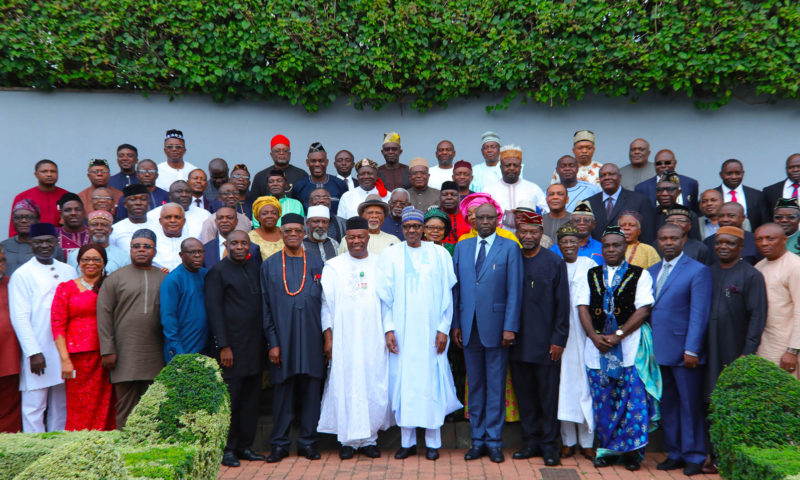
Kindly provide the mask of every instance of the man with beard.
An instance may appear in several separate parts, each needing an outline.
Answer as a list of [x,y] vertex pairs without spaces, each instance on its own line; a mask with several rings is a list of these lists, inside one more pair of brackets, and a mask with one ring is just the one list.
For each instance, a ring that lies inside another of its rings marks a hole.
[[353,154],[347,150],[341,150],[334,156],[334,166],[337,173],[336,177],[344,182],[347,187],[347,190],[351,190],[358,186],[358,180],[351,175],[355,165]]
[[294,185],[291,192],[292,197],[302,203],[304,210],[307,210],[309,206],[309,197],[312,190],[319,188],[323,188],[329,192],[331,196],[331,205],[330,210],[335,214],[337,211],[339,201],[342,195],[349,190],[343,181],[336,177],[327,174],[328,160],[327,154],[322,144],[318,142],[313,142],[309,148],[306,162],[310,175],[297,181]]
[[[252,228],[252,220],[243,214],[236,211],[236,207],[238,203],[239,195],[234,185],[230,183],[224,183],[219,187],[218,194],[218,201],[220,204],[217,208],[227,207],[233,209],[237,220],[235,223],[235,228],[248,233]],[[218,233],[216,222],[216,216],[213,214],[203,222],[200,238],[201,242],[206,243],[216,237]]]
[[147,228],[149,224],[147,216],[149,197],[149,193],[146,186],[142,184],[133,184],[124,188],[124,197],[122,199],[127,218],[117,221],[111,234],[109,239],[111,244],[118,248],[127,252],[130,247],[130,239],[133,233],[138,230],[143,228]]
[[427,160],[420,157],[413,158],[409,165],[409,176],[411,184],[411,188],[409,192],[411,204],[421,211],[426,211],[430,207],[438,204],[439,200],[439,190],[429,186],[429,170]]
[[[145,187],[145,192],[147,196],[146,212],[152,210],[170,201],[168,192],[156,186],[155,183],[159,176],[156,163],[149,159],[143,159],[136,165],[136,174],[140,184]],[[116,218],[120,220],[128,218],[129,213],[125,204],[125,197],[123,191],[123,198],[117,203]]]
[[203,245],[196,238],[188,238],[182,242],[180,254],[182,263],[165,277],[160,288],[160,314],[164,340],[164,362],[168,363],[177,355],[189,353],[208,353],[209,331],[204,300],[204,281],[208,270],[203,267],[205,252]]
[[439,208],[449,216],[450,223],[451,227],[449,233],[442,242],[455,245],[458,241],[461,235],[471,232],[471,227],[461,214],[459,208],[461,199],[458,184],[453,181],[447,181],[442,183],[440,191]]
[[378,431],[392,425],[388,388],[388,353],[383,336],[381,303],[377,293],[378,257],[369,253],[367,247],[369,239],[367,221],[361,217],[353,217],[347,221],[347,233],[345,239],[348,245],[348,254],[326,261],[321,280],[323,291],[321,321],[325,342],[324,351],[330,366],[323,396],[318,431],[335,434],[341,444],[340,459],[351,459],[357,451],[370,458],[380,457],[381,453],[377,446]]
[[22,358],[18,388],[22,393],[22,432],[33,433],[64,430],[66,422],[66,395],[60,367],[60,357],[53,336],[51,324],[51,304],[58,284],[77,278],[76,270],[53,258],[57,243],[55,226],[48,223],[37,223],[30,227],[30,242],[34,257],[18,268],[11,278],[8,286],[9,310],[12,325],[22,351]]
[[262,263],[260,274],[263,303],[263,330],[267,340],[270,380],[274,386],[273,409],[274,426],[270,439],[272,450],[266,462],[277,463],[287,456],[290,443],[290,429],[293,418],[298,417],[301,429],[297,439],[298,454],[310,460],[317,460],[321,457],[315,446],[317,439],[317,426],[320,418],[321,380],[324,373],[323,338],[320,315],[322,290],[320,284],[323,265],[320,259],[306,254],[301,242],[304,236],[303,217],[291,213],[283,216],[282,232],[284,248]]
[[75,193],[67,192],[59,200],[58,204],[61,215],[61,220],[62,226],[56,228],[60,247],[67,256],[72,251],[78,249],[85,244],[89,242],[89,235],[85,224],[86,216],[86,212],[82,201]]
[[452,181],[453,177],[454,169],[453,161],[456,153],[453,143],[448,140],[443,140],[438,143],[435,151],[435,155],[437,159],[438,165],[429,168],[429,178],[428,183],[436,187],[447,181]]
[[185,239],[191,237],[184,231],[185,220],[183,207],[176,203],[168,203],[159,209],[160,216],[158,220],[158,227],[153,223],[155,230],[154,236],[156,239],[156,252],[152,262],[157,266],[171,271],[181,263],[179,254],[180,250],[180,246]]
[[402,210],[406,207],[411,205],[409,192],[403,188],[398,188],[393,190],[389,198],[389,213],[385,218],[381,228],[382,231],[395,236],[402,241],[404,240],[401,226],[402,222]]
[[265,457],[257,454],[251,450],[255,435],[259,411],[265,342],[262,329],[262,307],[259,281],[260,255],[252,255],[252,245],[247,234],[240,231],[232,231],[228,234],[227,255],[207,273],[205,281],[205,306],[210,329],[213,336],[214,355],[222,369],[222,375],[231,396],[231,410],[230,427],[222,461],[223,466],[239,467],[239,459],[251,461],[263,461]]
[[395,459],[404,459],[416,454],[416,428],[425,428],[426,458],[431,461],[438,459],[441,446],[441,429],[445,416],[460,408],[446,352],[454,306],[452,291],[456,279],[449,253],[443,248],[430,242],[422,242],[423,213],[410,205],[403,212],[403,225],[406,241],[387,248],[378,263],[379,271],[377,292],[382,304],[385,342],[389,352],[389,395],[393,421],[401,428],[401,447],[395,454]]
[[181,130],[171,129],[166,132],[164,143],[164,152],[167,159],[158,165],[159,176],[156,180],[156,185],[160,188],[165,190],[169,188],[174,181],[181,180],[186,181],[188,177],[188,173],[197,168],[196,166],[184,160],[184,156],[186,152],[185,139]]
[[[571,222],[575,227],[577,231],[576,235],[578,239],[578,255],[589,258],[599,265],[603,265],[604,262],[602,252],[601,243],[591,237],[591,233],[595,227],[595,220],[591,207],[585,202],[578,205],[572,213]],[[558,244],[555,244],[549,249],[562,256]]]
[[286,136],[279,134],[273,137],[270,142],[270,156],[274,164],[258,172],[253,179],[250,195],[253,199],[270,194],[268,186],[268,178],[272,170],[276,169],[283,172],[288,185],[294,185],[300,180],[308,175],[304,170],[290,164],[291,157],[290,142]]
[[[200,238],[204,222],[212,215],[208,210],[194,204],[193,197],[189,185],[186,181],[178,180],[171,185],[169,191],[169,196],[170,202],[181,206],[184,212],[185,225],[184,226],[184,234],[189,237]],[[157,222],[161,215],[161,211],[165,206],[161,206],[148,212],[147,215],[149,222],[153,223]]]
[[[331,213],[329,218],[328,237],[340,243],[345,233],[345,219],[335,214]],[[309,206],[324,206],[330,210],[331,199],[330,194],[327,190],[320,188],[312,191],[309,196]]]
[[[107,257],[105,268],[106,273],[109,274],[131,263],[129,251],[110,244],[110,236],[113,229],[112,225],[113,219],[110,213],[102,210],[90,212],[87,217],[88,231],[90,238],[90,243],[94,243],[103,246],[105,249]],[[78,271],[78,250],[73,250],[67,257],[67,263]]]
[[685,242],[683,249],[683,253],[693,259],[705,264],[709,264],[709,257],[713,258],[708,246],[704,243],[694,238],[689,238],[688,235],[692,227],[693,213],[685,207],[681,205],[674,205],[665,212],[665,224],[670,224],[677,225],[684,232]]
[[782,198],[776,202],[773,215],[773,221],[781,227],[787,237],[786,247],[789,252],[800,255],[800,233],[798,233],[798,225],[800,221],[800,206],[798,206],[797,200],[786,198]]
[[[640,183],[633,188],[635,192],[647,197],[652,205],[657,205],[658,202],[656,189],[658,181],[663,174],[668,171],[675,172],[678,163],[674,153],[670,150],[666,149],[662,149],[656,153],[654,160],[655,176],[648,179]],[[677,196],[675,203],[682,205],[694,212],[698,212],[698,181],[687,176],[678,174],[679,186],[681,191]]]
[[108,185],[120,191],[122,191],[126,186],[139,183],[136,174],[136,167],[138,160],[138,151],[135,146],[128,144],[122,144],[117,147],[116,154],[117,162],[120,169],[119,173],[112,175],[109,179]]
[[[358,215],[366,219],[368,223],[368,229],[370,237],[368,248],[370,253],[377,256],[390,246],[401,243],[397,237],[386,232],[381,229],[383,223],[389,212],[389,206],[376,195],[369,195],[363,203],[358,208]],[[341,254],[347,252],[347,242],[342,242],[339,246],[338,253]]]
[[205,191],[205,197],[209,200],[213,201],[218,199],[219,188],[224,184],[229,182],[229,168],[227,162],[221,158],[214,158],[208,163],[209,181]]
[[589,269],[598,266],[592,259],[578,255],[579,238],[577,229],[571,223],[567,223],[557,230],[557,242],[566,264],[570,294],[570,311],[568,339],[562,356],[558,400],[558,418],[561,422],[562,449],[559,456],[565,459],[574,455],[579,443],[581,452],[585,458],[593,460],[595,455],[593,448],[594,436],[594,422],[592,402],[584,360],[584,350],[587,336],[581,325],[578,311],[577,296],[582,285],[586,281]]
[[[588,130],[581,130],[576,132],[573,137],[573,145],[572,152],[578,163],[577,180],[598,185],[600,184],[600,168],[604,165],[593,160],[593,156],[595,152],[595,142],[596,138],[594,133]],[[558,173],[554,172],[550,183],[559,183]]]
[[629,165],[623,166],[620,170],[622,177],[621,183],[622,187],[630,190],[634,190],[636,186],[651,176],[651,171],[655,164],[649,161],[650,150],[650,146],[648,142],[640,137],[631,142],[629,146]]
[[600,187],[596,184],[578,180],[578,163],[576,159],[568,154],[557,159],[556,171],[558,178],[558,182],[550,182],[553,183],[560,183],[566,187],[569,200],[566,206],[567,212],[572,212],[578,204],[595,194],[601,191]]
[[522,152],[520,147],[515,145],[506,145],[501,148],[500,161],[501,179],[489,185],[484,185],[484,191],[491,196],[501,205],[503,212],[504,227],[511,232],[515,232],[515,227],[513,209],[517,208],[521,200],[532,200],[541,212],[545,213],[549,211],[544,194],[538,185],[521,177],[522,165]]
[[[742,229],[746,219],[744,207],[740,204],[736,202],[726,202],[718,209],[718,223],[720,227],[725,226],[731,226]],[[744,231],[742,258],[753,266],[763,258],[756,246],[753,232]],[[710,251],[714,252],[715,234],[706,238],[703,242]],[[717,261],[715,253],[711,253],[708,257],[706,264],[710,265]]]
[[328,208],[321,205],[309,207],[306,223],[307,234],[303,241],[303,245],[308,255],[319,257],[323,263],[336,256],[339,243],[329,238],[327,234],[330,220],[330,212]]
[[[108,161],[104,159],[92,159],[89,163],[87,172],[87,176],[91,185],[77,194],[86,208],[91,208],[92,201],[92,197],[96,189],[101,188],[107,188],[111,191],[113,199],[112,205],[116,205],[123,196],[122,192],[115,188],[109,187],[110,171]],[[116,212],[112,211],[112,215]]]
[[378,177],[378,167],[377,163],[365,157],[356,164],[356,169],[358,178],[359,186],[343,194],[340,200],[337,215],[343,218],[348,219],[358,215],[358,206],[363,203],[367,196],[372,194],[376,194],[384,201],[388,201],[388,197],[389,193],[384,185],[382,180]]
[[[22,192],[14,197],[12,205],[16,205],[23,200],[29,200],[34,202],[40,209],[40,221],[58,225],[60,218],[60,213],[57,207],[57,203],[63,194],[68,193],[64,189],[56,186],[58,179],[58,167],[54,161],[46,159],[38,161],[35,165],[34,174],[37,180],[37,186]],[[9,237],[13,237],[18,232],[14,229],[13,220],[9,221]]]
[[471,184],[474,180],[472,164],[463,160],[459,160],[454,164],[452,180],[458,185],[460,198],[462,198],[475,192],[471,188]]
[[389,132],[384,134],[381,151],[386,163],[377,168],[377,174],[383,183],[386,189],[391,190],[398,188],[411,188],[409,167],[399,162],[400,156],[403,152],[399,135],[395,132]]
[[800,276],[796,275],[800,268],[800,257],[785,250],[786,237],[781,227],[773,223],[767,223],[756,229],[755,236],[756,245],[764,259],[758,262],[755,267],[764,277],[767,293],[767,316],[757,355],[774,363],[794,377],[800,379],[800,369],[798,369],[798,353],[800,353]]
[[512,456],[516,459],[525,459],[541,453],[546,467],[560,464],[558,447],[559,427],[557,416],[561,358],[568,338],[570,305],[568,276],[565,264],[557,254],[541,248],[539,243],[543,235],[542,216],[536,213],[520,212],[517,236],[522,246],[523,275],[522,280],[522,307],[518,332],[509,353],[512,382],[518,401],[524,446]]

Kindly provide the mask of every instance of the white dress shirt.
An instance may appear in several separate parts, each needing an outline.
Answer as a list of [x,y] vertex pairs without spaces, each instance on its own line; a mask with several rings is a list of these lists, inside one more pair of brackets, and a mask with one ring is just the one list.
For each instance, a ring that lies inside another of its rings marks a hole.
[[742,185],[741,184],[735,189],[733,191],[723,184],[722,183],[721,187],[723,195],[723,202],[729,202],[733,201],[732,191],[736,193],[736,202],[743,206],[745,212],[745,216],[747,216],[747,207],[745,195]]
[[168,191],[172,183],[178,180],[187,180],[189,172],[197,168],[199,168],[184,160],[183,168],[179,169],[176,169],[169,165],[167,161],[162,162],[157,165],[158,177],[156,180],[156,186],[165,190]]

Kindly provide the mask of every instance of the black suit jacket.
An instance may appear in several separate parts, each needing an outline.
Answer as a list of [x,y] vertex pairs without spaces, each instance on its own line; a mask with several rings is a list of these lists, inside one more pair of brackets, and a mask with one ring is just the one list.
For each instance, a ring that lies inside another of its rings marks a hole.
[[605,205],[603,201],[604,192],[600,192],[587,198],[594,214],[596,225],[592,235],[596,240],[600,240],[603,232],[608,225],[613,225],[617,224],[620,214],[627,210],[631,210],[639,212],[642,218],[640,241],[653,245],[655,238],[655,229],[654,225],[655,209],[647,197],[629,190],[621,189],[616,203],[611,213],[610,218],[607,218]]
[[[753,232],[761,225],[772,221],[772,208],[768,204],[762,192],[756,189],[746,186],[742,186],[745,195],[746,209],[746,218],[748,218]],[[723,194],[721,185],[715,188]],[[723,197],[724,202],[728,200]]]
[[[204,245],[205,252],[204,263],[204,267],[210,269],[220,262],[219,243],[219,237],[217,236],[205,244]],[[257,244],[251,244],[250,250],[251,260],[254,261],[260,265],[261,261],[261,256],[259,248]]]
[[[699,188],[698,183],[695,179],[679,174],[680,185],[684,206],[695,212],[699,212]],[[634,191],[649,198],[653,206],[657,205],[656,193],[657,181],[658,177],[654,176],[636,185]]]
[[784,185],[786,178],[774,184],[768,186],[764,188],[762,192],[768,207],[771,210],[773,210],[779,198],[783,198],[783,193]]

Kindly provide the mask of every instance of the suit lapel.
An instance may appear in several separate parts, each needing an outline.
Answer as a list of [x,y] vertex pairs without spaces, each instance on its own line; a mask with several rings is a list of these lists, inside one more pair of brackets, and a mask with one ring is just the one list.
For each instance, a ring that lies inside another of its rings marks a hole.
[[611,217],[607,219],[609,224],[611,223],[611,219],[617,217],[622,210],[625,199],[625,189],[621,189],[611,213]]
[[479,279],[483,277],[489,269],[491,264],[493,264],[494,259],[497,255],[499,249],[501,248],[499,239],[500,239],[498,234],[495,238],[493,243],[487,254],[486,258],[477,278]]
[[656,298],[656,302],[660,299],[669,288],[673,282],[685,267],[686,259],[686,255],[684,254],[673,268],[662,287],[657,299]]

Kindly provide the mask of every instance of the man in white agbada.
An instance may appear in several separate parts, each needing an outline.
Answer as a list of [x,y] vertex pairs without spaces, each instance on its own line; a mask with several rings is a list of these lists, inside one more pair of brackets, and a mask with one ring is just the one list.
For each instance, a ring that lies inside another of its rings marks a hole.
[[337,256],[327,261],[322,272],[322,299],[321,322],[325,340],[324,351],[330,362],[330,368],[322,398],[321,413],[317,431],[335,434],[342,445],[339,455],[341,459],[352,459],[357,450],[369,458],[378,458],[381,454],[377,446],[378,431],[385,429],[393,424],[389,406],[388,351],[385,344],[383,326],[381,319],[381,303],[376,291],[376,283],[378,256],[368,254],[369,234],[367,220],[361,217],[352,217],[346,221],[346,240],[349,253]]
[[8,290],[11,322],[22,350],[22,357],[19,388],[21,392],[23,433],[36,433],[64,430],[66,421],[66,401],[65,386],[61,374],[60,357],[54,341],[51,324],[51,305],[56,288],[61,283],[75,278],[77,274],[75,269],[53,258],[57,242],[56,229],[51,223],[37,223],[30,227],[31,246],[34,256],[15,271],[11,277]]
[[405,241],[387,248],[381,255],[379,262],[378,294],[382,303],[386,344],[389,350],[389,394],[391,408],[395,423],[401,427],[401,449],[396,452],[395,458],[403,459],[416,454],[416,427],[425,428],[426,458],[436,460],[439,456],[438,450],[441,446],[441,427],[446,415],[462,407],[457,398],[452,375],[446,353],[453,310],[452,291],[456,279],[450,255],[443,247],[430,242],[422,242],[423,213],[413,207],[406,207],[402,213],[402,227]]
[[561,361],[559,397],[557,418],[561,421],[562,448],[560,455],[563,459],[575,455],[579,443],[582,455],[589,459],[594,459],[593,443],[594,418],[587,374],[584,365],[583,351],[587,336],[580,322],[576,300],[579,283],[586,282],[588,270],[598,265],[588,257],[578,256],[579,242],[577,229],[568,222],[557,230],[558,245],[567,267],[570,293],[570,322],[568,339]]
[[514,145],[505,145],[500,150],[500,166],[501,178],[495,182],[484,185],[483,191],[493,197],[500,205],[503,210],[503,228],[515,232],[515,226],[513,210],[518,207],[520,202],[524,200],[532,200],[542,215],[549,212],[545,194],[538,185],[522,178],[522,154],[521,147]]
[[190,238],[185,229],[185,217],[183,208],[180,204],[174,203],[168,203],[160,207],[160,216],[158,221],[161,225],[154,225],[153,231],[156,236],[156,255],[153,260],[153,264],[171,271],[181,264],[180,253],[180,245],[186,238]]

